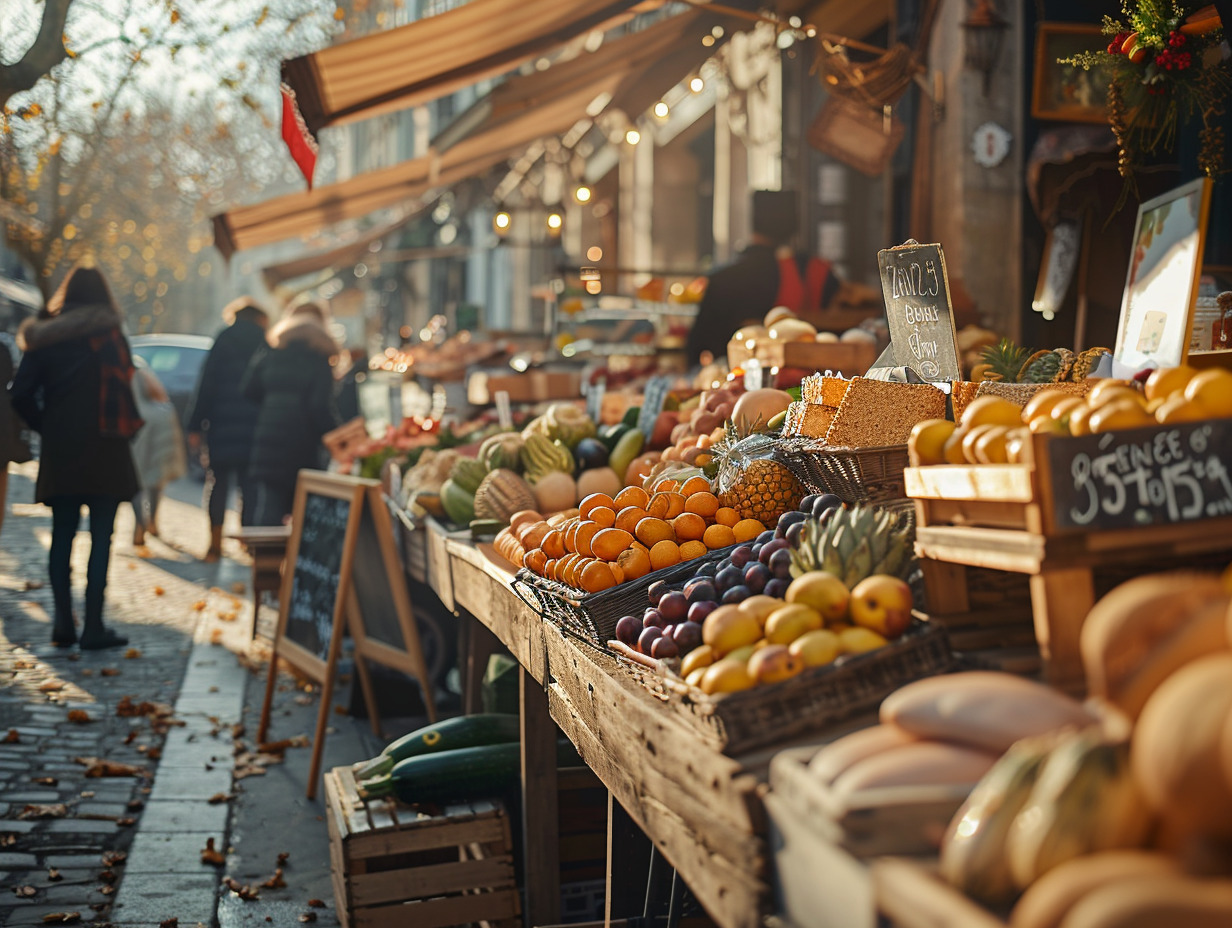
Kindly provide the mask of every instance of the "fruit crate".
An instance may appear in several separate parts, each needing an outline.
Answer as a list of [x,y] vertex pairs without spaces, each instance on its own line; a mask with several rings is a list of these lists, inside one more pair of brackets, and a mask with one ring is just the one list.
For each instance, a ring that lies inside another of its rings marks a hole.
[[1008,928],[1008,918],[1002,917],[1002,913],[993,913],[945,882],[937,873],[935,859],[914,859],[887,857],[873,862],[871,871],[872,889],[877,912],[885,924],[898,928],[935,928],[940,925],[949,928]]
[[1211,420],[1072,437],[1033,434],[1024,464],[910,466],[904,473],[907,493],[916,503],[916,546],[933,615],[969,612],[967,566],[1028,575],[1034,628],[1049,683],[1077,693],[1084,688],[1078,644],[1081,625],[1096,600],[1094,571],[1232,551],[1232,486],[1227,467],[1232,458],[1232,420]]
[[707,744],[724,753],[734,755],[826,729],[877,707],[886,696],[907,683],[951,670],[955,664],[945,627],[917,618],[902,636],[871,652],[842,656],[827,666],[811,668],[786,681],[719,695],[708,695],[685,682],[664,663],[634,652],[617,642],[608,642],[621,665]]
[[517,928],[521,925],[519,893],[516,883],[509,817],[498,799],[445,806],[439,814],[428,814],[388,799],[362,800],[349,765],[325,773],[325,784],[332,878],[337,914],[343,928],[398,928],[411,924],[424,928],[485,922],[498,928]]
[[602,650],[608,650],[608,642],[615,637],[616,624],[624,615],[641,615],[647,606],[649,586],[660,580],[670,583],[682,582],[696,573],[704,564],[717,562],[732,552],[738,545],[711,551],[701,557],[664,568],[596,593],[588,593],[563,583],[542,577],[525,568],[518,571],[513,588],[528,606],[566,632]]

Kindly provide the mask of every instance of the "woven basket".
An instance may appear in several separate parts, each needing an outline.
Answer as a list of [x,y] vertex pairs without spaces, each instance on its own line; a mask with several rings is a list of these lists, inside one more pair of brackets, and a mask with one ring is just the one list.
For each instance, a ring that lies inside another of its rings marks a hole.
[[657,698],[664,702],[676,717],[716,749],[728,754],[738,754],[830,727],[842,721],[875,708],[889,694],[908,682],[951,670],[956,662],[944,627],[918,620],[902,637],[875,651],[842,657],[831,665],[807,670],[788,681],[712,697],[687,684],[661,664],[656,670],[616,653],[618,662]]
[[526,569],[520,570],[515,579],[515,590],[524,601],[542,616],[569,632],[604,650],[608,650],[607,642],[615,637],[615,627],[620,618],[626,615],[641,616],[649,605],[648,590],[655,582],[682,583],[697,573],[698,567],[721,560],[738,546],[734,545],[712,551],[701,557],[648,573],[644,576],[597,593],[588,593],[560,582],[543,578]]

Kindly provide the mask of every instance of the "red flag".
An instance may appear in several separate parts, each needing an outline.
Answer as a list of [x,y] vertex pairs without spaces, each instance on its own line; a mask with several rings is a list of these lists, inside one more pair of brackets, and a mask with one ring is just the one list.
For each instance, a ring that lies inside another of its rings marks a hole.
[[310,191],[312,189],[314,172],[318,153],[317,142],[308,129],[298,108],[294,91],[285,82],[281,85],[282,103],[282,137],[293,159],[306,179]]

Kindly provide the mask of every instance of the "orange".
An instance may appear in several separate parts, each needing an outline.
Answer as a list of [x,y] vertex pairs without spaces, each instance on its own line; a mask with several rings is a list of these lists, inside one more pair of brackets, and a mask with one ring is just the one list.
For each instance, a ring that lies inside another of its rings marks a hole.
[[[701,475],[697,475],[687,479],[680,488],[679,492],[686,497],[703,492],[710,493],[710,483],[708,479]],[[702,441],[699,437],[698,442]]]
[[653,570],[657,570],[677,564],[681,561],[681,553],[679,547],[672,540],[661,540],[650,549],[650,559]]
[[663,492],[672,492],[677,490],[679,486],[677,481],[670,479],[665,479],[660,481],[654,486],[654,490],[656,493]]
[[687,495],[685,503],[685,512],[694,513],[708,520],[713,520],[720,507],[718,498],[708,490],[704,490]]
[[594,538],[605,527],[596,522],[584,521],[578,524],[575,536],[576,551],[586,557],[593,557],[592,542]]
[[673,491],[666,494],[669,504],[669,508],[665,518],[672,519],[684,512],[687,500],[683,494]]
[[608,564],[598,561],[593,561],[586,564],[580,573],[580,588],[592,593],[608,589],[617,584],[615,578]]
[[616,585],[622,584],[625,580],[625,575],[623,569],[618,562],[608,562],[607,565],[611,572]]
[[736,542],[741,543],[753,540],[765,530],[763,523],[755,519],[750,518],[739,521],[732,529]]
[[620,491],[614,499],[614,508],[618,513],[623,509],[630,507],[645,509],[649,501],[649,494],[639,486],[629,486]]
[[597,507],[589,511],[587,518],[599,524],[604,527],[610,527],[614,526],[616,517],[616,512],[609,507]]
[[650,514],[643,508],[630,506],[622,509],[617,513],[614,525],[614,527],[631,533],[633,532],[637,524],[641,519],[645,518]]
[[713,461],[713,455],[707,452],[703,452],[703,453],[696,455],[693,460],[693,464],[698,467],[704,467]]
[[1148,400],[1153,400],[1157,398],[1167,399],[1174,393],[1184,391],[1190,381],[1198,374],[1197,370],[1187,365],[1171,368],[1162,368],[1154,370],[1146,381],[1144,388],[1145,395]]
[[655,492],[645,508],[649,516],[654,518],[661,519],[668,518],[668,513],[670,506],[670,501],[666,492]]
[[634,545],[621,552],[617,558],[615,563],[621,567],[625,578],[631,580],[640,578],[652,570],[649,553],[643,546]]
[[565,555],[566,551],[563,534],[558,530],[553,530],[546,534],[541,545],[542,548],[549,558],[561,558]]
[[694,513],[686,512],[672,519],[672,526],[677,540],[683,542],[699,540],[703,538],[707,525],[703,517]]
[[598,531],[591,541],[591,547],[596,557],[609,561],[615,561],[620,553],[628,548],[634,539],[631,532],[615,528],[609,528]]
[[707,528],[702,539],[707,547],[712,550],[726,547],[736,543],[736,537],[732,528],[723,524],[716,523]]
[[732,527],[740,521],[739,513],[735,509],[728,507],[719,507],[714,514],[714,519],[717,524],[725,526]]
[[567,551],[572,552],[578,552],[576,537],[582,522],[578,521],[570,524],[563,530],[564,544]]
[[1090,414],[1088,421],[1091,433],[1096,434],[1123,429],[1138,428],[1156,424],[1155,418],[1149,414],[1136,398],[1117,398],[1107,400]]
[[1192,378],[1186,386],[1184,395],[1188,400],[1197,402],[1207,413],[1209,417],[1218,418],[1232,417],[1232,372],[1219,368],[1213,368],[1203,371]]
[[550,559],[545,562],[542,576],[548,579],[556,580],[556,569],[557,561],[553,559]]
[[603,493],[591,493],[579,503],[579,514],[580,518],[585,519],[591,518],[590,513],[597,508],[604,507],[615,510],[614,500],[608,495]]
[[558,569],[562,579],[571,586],[580,587],[580,580],[579,573],[581,568],[592,559],[584,558],[579,554],[568,555],[561,561],[561,565]]
[[706,554],[708,550],[703,542],[699,540],[689,540],[680,545],[680,555],[682,560],[691,560]]
[[541,576],[544,576],[544,567],[548,559],[546,554],[540,548],[529,549],[524,556],[524,567]]
[[637,539],[652,549],[658,543],[664,540],[675,541],[675,535],[671,525],[662,519],[651,517],[647,517],[638,522],[634,533]]

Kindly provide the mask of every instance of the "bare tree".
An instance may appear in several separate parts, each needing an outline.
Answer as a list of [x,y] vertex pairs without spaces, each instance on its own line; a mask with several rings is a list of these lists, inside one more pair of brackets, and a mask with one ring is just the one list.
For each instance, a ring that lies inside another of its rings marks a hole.
[[73,0],[42,0],[42,16],[36,36],[18,60],[11,64],[0,64],[0,108],[5,107],[14,94],[33,88],[37,81],[69,56],[63,40],[66,21]]

